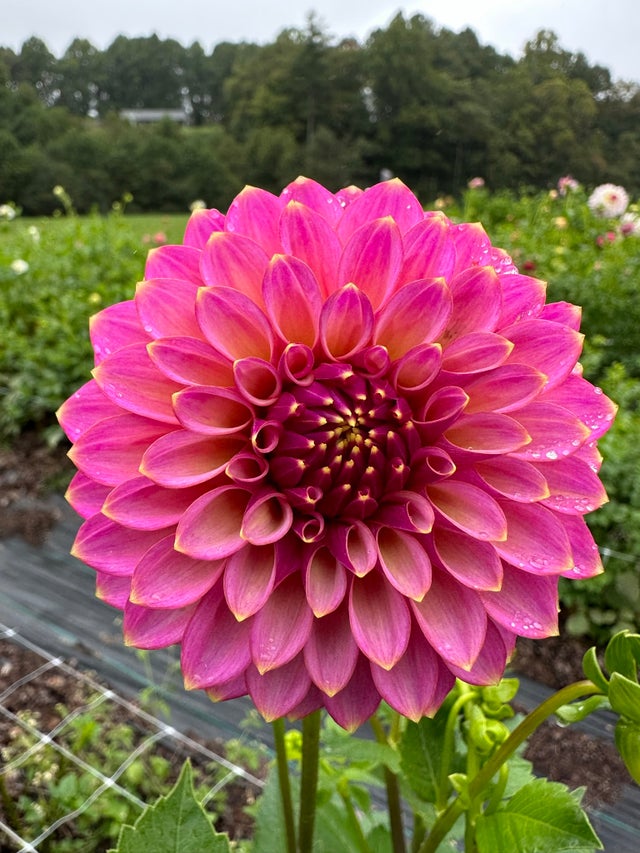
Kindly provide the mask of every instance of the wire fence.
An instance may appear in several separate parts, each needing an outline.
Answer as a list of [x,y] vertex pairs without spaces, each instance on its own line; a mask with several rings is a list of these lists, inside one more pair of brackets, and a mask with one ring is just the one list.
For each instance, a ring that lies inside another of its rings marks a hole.
[[[30,653],[20,657],[27,660],[26,670],[12,680],[13,665],[9,656],[4,660],[0,648],[0,723],[9,734],[9,742],[4,748],[0,776],[5,799],[16,777],[31,766],[31,779],[35,776],[45,750],[53,750],[48,762],[49,766],[63,766],[91,780],[76,806],[42,826],[33,837],[25,838],[26,832],[9,824],[7,803],[4,801],[4,819],[0,819],[0,850],[14,850],[20,853],[41,853],[45,850],[57,850],[51,843],[61,834],[72,835],[72,824],[106,796],[118,799],[138,816],[147,804],[137,795],[136,786],[126,782],[127,772],[137,760],[161,751],[173,759],[188,757],[207,769],[209,782],[199,782],[198,796],[204,806],[213,802],[231,783],[240,782],[258,791],[265,785],[260,778],[137,706],[59,657],[54,657],[9,627],[0,624],[0,640],[13,644]],[[105,762],[96,759],[99,749],[82,750],[73,747],[83,737],[73,730],[84,719],[93,718],[103,712],[106,720],[113,720],[137,733],[132,749],[118,750],[116,767],[105,770]],[[51,698],[55,691],[38,690],[44,680],[54,688],[63,680],[68,685],[64,696],[71,695],[73,707],[63,706],[54,700],[46,707],[38,706],[37,713],[25,703],[39,692]]]

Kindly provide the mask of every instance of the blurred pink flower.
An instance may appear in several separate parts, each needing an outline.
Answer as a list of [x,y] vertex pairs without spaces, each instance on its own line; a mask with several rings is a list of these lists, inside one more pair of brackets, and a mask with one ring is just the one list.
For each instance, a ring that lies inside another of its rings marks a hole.
[[558,181],[557,188],[560,195],[565,196],[569,192],[576,191],[580,186],[579,182],[570,175],[562,176]]
[[469,189],[479,189],[485,187],[485,180],[481,177],[474,177],[468,181],[467,185]]
[[588,204],[591,210],[598,215],[607,218],[612,218],[620,216],[624,213],[629,203],[629,198],[627,192],[623,187],[614,185],[610,183],[606,183],[595,188],[588,200]]
[[617,237],[616,232],[609,231],[604,234],[598,235],[596,239],[596,244],[600,247],[610,244],[614,243]]
[[612,424],[614,405],[580,375],[580,310],[566,303],[545,304],[544,282],[519,274],[508,255],[492,246],[480,224],[455,225],[443,213],[424,213],[416,197],[398,180],[333,193],[301,177],[276,196],[247,186],[227,211],[195,210],[181,245],[153,249],[134,299],[107,308],[91,319],[96,364],[92,379],[60,408],[59,420],[73,444],[70,455],[78,469],[67,498],[84,518],[73,552],[97,571],[97,594],[123,611],[126,643],[144,649],[181,643],[185,686],[205,689],[215,701],[249,694],[264,717],[301,716],[322,705],[340,725],[351,730],[371,716],[382,698],[411,720],[436,711],[458,676],[474,684],[499,680],[518,635],[539,638],[557,633],[558,577],[587,578],[602,571],[599,554],[582,516],[605,502],[595,441]]

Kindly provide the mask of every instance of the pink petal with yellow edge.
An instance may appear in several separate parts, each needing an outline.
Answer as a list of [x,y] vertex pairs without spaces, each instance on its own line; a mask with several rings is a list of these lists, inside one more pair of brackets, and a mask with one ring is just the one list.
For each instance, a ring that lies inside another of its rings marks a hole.
[[226,217],[225,230],[234,234],[246,236],[260,245],[269,257],[280,250],[279,230],[278,226],[280,214],[284,206],[283,200],[265,190],[251,186],[246,186],[235,198],[229,207]]
[[348,684],[334,696],[325,698],[325,707],[330,716],[343,728],[351,733],[368,720],[375,712],[380,702],[380,695],[372,679],[370,664],[364,656],[360,655],[353,674]]
[[69,439],[73,442],[77,441],[88,429],[104,419],[122,414],[122,410],[108,398],[93,379],[82,386],[70,397],[63,403],[56,413],[59,424]]
[[205,341],[189,337],[172,336],[153,341],[147,345],[147,350],[152,360],[163,374],[176,382],[186,385],[211,385],[226,387],[233,385],[233,377],[232,362],[218,353]]
[[96,382],[107,396],[120,407],[136,414],[169,424],[177,424],[178,421],[173,410],[172,395],[183,387],[162,374],[150,358],[145,344],[134,344],[120,350],[103,360],[92,372]]
[[312,683],[303,699],[293,708],[287,712],[287,719],[293,721],[301,719],[318,710],[324,708],[324,698],[322,692]]
[[582,517],[574,516],[564,516],[562,520],[571,545],[574,564],[570,570],[561,574],[567,577],[577,579],[595,577],[604,571],[603,565],[598,548],[586,523]]
[[229,462],[225,469],[225,474],[232,480],[240,485],[245,485],[258,483],[266,477],[269,471],[269,465],[267,460],[250,452],[238,454]]
[[416,601],[421,601],[431,585],[431,562],[424,548],[416,538],[409,533],[384,526],[377,530],[377,541],[380,565],[389,583],[403,595]]
[[304,574],[305,590],[307,601],[316,617],[324,617],[335,610],[344,599],[347,588],[347,572],[326,547],[322,546],[314,551],[308,560]]
[[443,214],[437,214],[428,217],[411,228],[405,235],[403,240],[404,248],[404,262],[399,278],[399,283],[404,283],[420,279],[442,277],[448,280],[452,274],[455,262],[455,250],[453,241],[450,234],[451,224]]
[[390,671],[371,663],[371,672],[375,686],[384,700],[395,710],[412,721],[417,722],[424,716],[428,716],[436,711],[440,704],[433,702],[440,674],[440,663],[437,655],[419,630],[414,626],[412,630],[411,638],[406,652]]
[[254,617],[250,640],[252,660],[260,674],[281,667],[293,659],[303,648],[309,637],[313,621],[313,614],[307,602],[298,572],[290,575],[275,588],[266,603]]
[[546,296],[546,283],[535,278],[515,273],[514,274],[504,275],[500,278],[503,296],[501,314],[498,321],[498,329],[519,321],[532,319],[539,316],[544,305]]
[[388,216],[392,217],[403,234],[424,218],[424,213],[418,199],[399,179],[395,178],[389,181],[379,183],[369,188],[346,208],[337,230],[341,240],[345,245],[353,233],[361,227],[372,220]]
[[209,687],[206,692],[211,701],[218,702],[241,697],[247,695],[248,690],[246,683],[246,678],[244,672],[241,675],[228,681],[219,683],[214,686]]
[[428,398],[423,408],[419,412],[420,420],[415,420],[414,424],[422,440],[423,445],[438,441],[443,431],[454,424],[466,407],[468,400],[468,396],[462,388],[455,386],[446,386],[440,388]]
[[312,384],[314,377],[312,370],[314,363],[314,358],[312,350],[308,346],[301,344],[289,344],[285,349],[280,359],[279,366],[279,370],[283,377],[303,387]]
[[411,606],[420,629],[429,643],[447,664],[452,664],[466,670],[471,669],[479,654],[485,640],[487,621],[484,607],[478,593],[459,583],[446,573],[434,568],[431,588],[421,602],[412,601]]
[[178,430],[161,437],[150,445],[142,457],[138,471],[159,485],[171,488],[181,488],[207,481],[223,471],[236,454],[246,449],[247,440],[240,436],[216,436],[196,434],[185,430]]
[[503,582],[500,591],[479,593],[489,616],[496,622],[514,634],[539,639],[558,634],[558,605],[557,578],[522,571],[505,564]]
[[531,438],[524,426],[518,421],[504,414],[488,413],[481,412],[473,414],[462,414],[458,420],[444,432],[445,439],[456,447],[469,452],[485,454],[504,454],[515,451],[529,444]]
[[556,460],[571,454],[590,437],[590,431],[580,420],[569,411],[558,405],[536,401],[519,410],[514,415],[531,436],[531,441],[525,446],[518,450],[514,448],[514,456],[532,461]]
[[137,284],[135,302],[141,324],[149,337],[156,339],[165,337],[182,336],[203,340],[204,336],[196,319],[195,308],[198,290],[201,285],[197,283],[178,279],[153,279]]
[[456,339],[472,332],[492,332],[496,329],[501,309],[502,294],[499,277],[492,267],[480,267],[466,270],[448,281],[453,300],[453,307],[444,336],[449,340]]
[[451,229],[451,235],[455,245],[456,253],[456,271],[460,272],[472,267],[485,266],[491,261],[491,243],[484,229],[480,223],[462,223]]
[[141,649],[152,650],[162,648],[179,643],[182,639],[194,611],[194,606],[180,609],[162,610],[151,610],[144,607],[140,607],[128,602],[124,609],[123,627],[124,641],[126,645]]
[[307,694],[311,685],[301,654],[285,665],[262,674],[253,666],[249,667],[246,674],[247,687],[250,695],[256,707],[265,720],[269,722],[289,714],[300,704]]
[[253,495],[248,503],[245,511],[241,529],[241,536],[248,542],[258,546],[273,543],[283,538],[289,530],[293,521],[293,512],[289,503],[285,496],[272,490],[267,489]]
[[270,363],[258,358],[250,357],[236,360],[233,365],[233,369],[236,387],[245,399],[255,406],[270,406],[276,402],[280,396],[282,389],[282,383],[279,373]]
[[294,342],[313,348],[317,342],[319,317],[322,306],[322,297],[318,283],[311,269],[304,263],[295,257],[280,254],[272,257],[263,280],[262,291],[267,314],[275,330],[286,344]]
[[114,576],[100,572],[96,572],[96,597],[105,603],[118,609],[123,610],[129,598],[131,581],[129,577]]
[[204,492],[208,485],[201,484],[181,489],[169,489],[159,486],[145,477],[139,476],[120,484],[111,490],[103,506],[103,514],[126,527],[143,530],[158,530],[177,524],[185,510]]
[[131,585],[131,601],[135,604],[153,609],[168,609],[181,608],[197,602],[211,589],[221,575],[225,567],[225,560],[195,560],[174,550],[174,536],[170,535],[161,539],[148,550],[135,567]]
[[246,542],[241,535],[242,521],[249,498],[249,494],[246,490],[232,486],[221,486],[204,495],[193,503],[183,515],[177,527],[175,545],[176,549],[196,559],[219,559],[230,556],[245,546]]
[[352,282],[367,295],[374,309],[378,308],[393,290],[403,261],[402,239],[398,228],[392,217],[385,217],[366,223],[354,232],[344,247],[338,270],[338,281],[344,284]]
[[319,328],[321,345],[325,354],[332,359],[347,359],[370,343],[373,326],[373,310],[367,296],[353,284],[348,284],[328,298],[321,311]]
[[485,483],[500,494],[513,500],[521,502],[533,502],[543,500],[549,496],[549,489],[542,473],[531,463],[511,457],[507,458],[499,458],[485,460],[475,463],[474,469]]
[[305,263],[312,271],[325,298],[337,287],[337,273],[341,250],[341,245],[333,229],[324,217],[304,205],[294,201],[287,204],[280,218],[280,233],[285,254],[293,255]]
[[307,670],[312,680],[322,692],[328,696],[334,696],[345,687],[353,675],[360,653],[351,633],[347,606],[345,601],[341,607],[325,617],[314,620],[312,630],[304,649],[304,659]]
[[577,514],[583,515],[600,507],[608,500],[606,492],[596,472],[585,462],[574,457],[569,457],[550,463],[543,463],[539,464],[539,470],[547,481],[550,494],[543,502],[545,506],[562,513]]
[[507,523],[504,512],[497,501],[481,489],[468,483],[449,479],[445,482],[429,484],[426,488],[427,495],[437,511],[456,527],[476,539],[487,541],[505,541],[507,534]]
[[571,328],[578,332],[581,324],[582,309],[578,306],[565,302],[559,302],[555,303],[550,303],[545,305],[539,315],[540,319],[549,320]]
[[564,383],[544,393],[543,400],[557,404],[569,410],[583,422],[590,430],[592,439],[598,438],[609,429],[613,421],[618,407],[599,389],[580,376],[572,375]]
[[267,318],[249,297],[231,288],[223,287],[206,287],[199,290],[196,306],[196,315],[201,328],[207,339],[217,351],[233,360],[250,356],[270,360],[274,344],[273,333]]
[[391,297],[377,315],[374,342],[387,348],[391,360],[399,359],[416,346],[435,341],[448,322],[452,307],[451,295],[444,279],[426,279],[412,282],[404,286]]
[[260,245],[247,237],[235,233],[215,232],[211,236],[201,256],[200,269],[204,285],[233,289],[246,295],[250,300],[258,305],[262,304],[261,283],[269,261],[269,257]]
[[556,575],[568,570],[573,566],[571,547],[563,525],[550,510],[536,504],[527,504],[501,500],[500,504],[507,520],[507,539],[493,543],[498,554],[510,564],[526,571],[546,575]]
[[448,344],[443,352],[442,366],[443,370],[456,374],[470,374],[479,373],[499,367],[507,360],[513,349],[513,343],[501,335],[485,332],[471,333]]
[[137,476],[143,455],[150,444],[160,437],[166,437],[168,426],[130,413],[103,419],[89,429],[75,442],[68,455],[77,467],[97,482],[106,485],[115,486],[127,479]]
[[375,565],[378,557],[377,548],[374,536],[368,526],[361,522],[356,521],[350,524],[336,523],[331,524],[327,531],[327,546],[335,558],[358,576],[365,576]]
[[237,619],[241,621],[253,615],[265,604],[273,589],[276,577],[275,552],[273,546],[256,546],[248,545],[227,559],[223,583],[224,592],[228,607]]
[[538,396],[546,382],[546,376],[540,373],[533,368],[519,364],[508,364],[490,371],[465,384],[464,388],[469,397],[467,413],[484,412],[495,412],[504,413],[519,409]]
[[167,531],[142,531],[126,528],[112,521],[102,514],[97,514],[84,522],[79,529],[71,551],[72,555],[94,568],[109,574],[120,576],[131,576],[136,566],[147,550],[159,540],[167,535]]
[[111,486],[107,486],[97,483],[79,470],[72,479],[65,494],[65,498],[75,511],[85,519],[100,512],[104,502],[111,490]]
[[191,215],[187,223],[183,239],[184,245],[201,250],[205,245],[211,235],[215,231],[220,231],[224,229],[225,220],[225,216],[216,209],[196,209]]
[[149,334],[143,329],[134,300],[129,300],[109,306],[91,317],[89,321],[90,338],[94,352],[95,363],[99,364],[104,358],[121,348],[130,344],[149,340]]
[[499,590],[502,582],[503,569],[501,561],[490,543],[480,541],[460,531],[439,526],[434,532],[433,540],[436,553],[444,568],[458,581],[471,589],[480,590]]
[[396,591],[385,579],[381,572],[375,570],[362,578],[353,578],[349,603],[349,617],[354,638],[361,651],[373,662],[386,669],[392,668],[405,652],[409,641],[411,622],[409,611],[403,595]]
[[285,203],[296,201],[302,203],[327,220],[334,227],[343,215],[343,208],[340,200],[332,193],[319,183],[311,179],[301,176],[285,187],[279,196]]
[[251,661],[249,643],[252,619],[238,622],[227,607],[218,583],[199,602],[182,640],[181,665],[186,689],[215,688],[243,675]]
[[554,388],[566,379],[573,369],[580,355],[584,336],[569,328],[550,321],[549,320],[526,320],[501,330],[502,334],[513,342],[514,347],[508,358],[508,362],[527,364],[547,376],[547,389]]
[[501,680],[511,651],[505,644],[502,633],[489,618],[487,628],[485,640],[479,654],[470,670],[466,670],[449,663],[448,667],[453,675],[467,683],[482,686],[496,684]]
[[416,492],[407,490],[389,493],[384,498],[375,517],[376,523],[398,530],[424,534],[429,533],[433,527],[434,513],[432,506],[424,496]]
[[200,275],[200,263],[201,251],[191,246],[177,245],[166,245],[152,249],[148,254],[145,269],[144,279],[165,278],[174,278],[193,282],[200,285],[202,281]]
[[442,347],[438,344],[423,344],[412,348],[395,363],[391,372],[392,381],[397,390],[407,393],[419,391],[428,386],[440,369],[442,358]]
[[173,399],[174,408],[178,419],[185,428],[204,435],[223,436],[247,431],[254,417],[253,409],[235,390],[208,386],[193,386],[185,389],[176,394]]

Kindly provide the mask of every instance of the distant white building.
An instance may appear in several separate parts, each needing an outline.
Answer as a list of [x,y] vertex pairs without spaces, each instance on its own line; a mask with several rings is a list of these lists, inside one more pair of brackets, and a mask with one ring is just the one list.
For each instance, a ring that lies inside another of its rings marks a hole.
[[120,117],[128,121],[133,124],[143,124],[156,123],[165,119],[169,119],[179,124],[189,124],[189,117],[185,110],[181,109],[124,109],[119,112]]

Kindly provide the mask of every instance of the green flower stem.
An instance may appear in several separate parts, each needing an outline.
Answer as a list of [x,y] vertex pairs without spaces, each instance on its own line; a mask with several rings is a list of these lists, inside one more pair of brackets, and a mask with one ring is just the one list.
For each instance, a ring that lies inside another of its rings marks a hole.
[[[478,796],[486,787],[494,776],[522,743],[550,716],[560,707],[586,695],[601,694],[601,690],[589,680],[583,680],[561,689],[543,702],[520,723],[470,782],[468,791],[471,798]],[[436,853],[439,846],[464,810],[464,806],[459,797],[454,799],[437,820],[430,834],[420,848],[418,853]]]
[[302,723],[303,729],[300,806],[299,821],[299,847],[300,853],[311,853],[313,845],[313,840],[316,810],[316,798],[318,779],[319,753],[321,714],[320,709],[304,718]]
[[297,853],[297,849],[293,808],[288,764],[287,760],[285,742],[285,728],[283,719],[279,718],[273,721],[272,725],[274,736],[280,793],[284,819],[287,845],[287,853]]
[[460,711],[467,702],[474,697],[474,693],[463,682],[458,682],[458,687],[461,692],[453,704],[448,714],[443,740],[440,775],[435,805],[438,813],[445,810],[447,803],[450,786],[448,778],[451,771],[451,761],[454,751],[455,731]]
[[[399,786],[397,776],[385,765],[384,772],[390,825],[392,840],[392,847],[393,853],[406,853],[400,798]],[[370,721],[371,726],[377,741],[382,744],[388,744],[389,740],[382,724],[377,716],[373,716]]]
[[357,815],[348,789],[348,783],[338,786],[338,792],[345,807],[346,814],[358,840],[358,848],[361,853],[371,853],[371,849],[368,844]]

